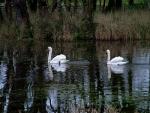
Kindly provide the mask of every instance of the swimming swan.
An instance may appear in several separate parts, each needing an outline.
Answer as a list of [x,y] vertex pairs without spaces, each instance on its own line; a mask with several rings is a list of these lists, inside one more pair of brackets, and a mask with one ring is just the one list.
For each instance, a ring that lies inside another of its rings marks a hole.
[[107,64],[116,65],[123,65],[128,63],[128,61],[127,61],[122,57],[119,56],[114,58],[110,60],[110,50],[105,51],[107,52]]
[[62,54],[56,56],[52,59],[51,60],[52,51],[52,47],[48,47],[49,50],[48,63],[55,64],[60,64],[68,62],[68,60],[66,60],[66,56]]
[[55,71],[60,72],[65,72],[68,67],[68,64],[67,63],[59,64],[54,63],[56,64],[51,64],[52,67]]

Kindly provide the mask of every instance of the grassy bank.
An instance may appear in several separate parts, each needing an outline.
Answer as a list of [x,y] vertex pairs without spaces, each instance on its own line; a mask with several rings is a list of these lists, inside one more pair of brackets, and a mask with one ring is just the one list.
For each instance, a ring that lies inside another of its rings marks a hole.
[[15,22],[11,22],[11,24],[5,21],[6,22],[1,23],[0,28],[0,38],[6,38],[10,39],[12,38],[21,39],[28,38],[41,40],[46,39],[46,40],[59,41],[63,41],[84,40],[96,39],[97,40],[133,40],[150,39],[150,11],[148,10],[132,10],[128,11],[124,11],[107,13],[108,14],[100,13],[95,13],[94,16],[89,19],[86,16],[83,11],[76,13],[67,13],[69,12],[62,13],[58,13],[57,11],[52,14],[47,14],[47,15],[43,17],[38,14],[38,13],[34,14],[30,13],[30,23],[31,23],[30,27],[25,26],[27,25],[22,24],[18,26]]
[[135,11],[130,11],[120,12],[116,12],[107,14],[103,14],[97,15],[96,14],[95,21],[97,24],[95,35],[97,40],[133,40],[146,39],[150,39],[150,11],[146,10],[148,11],[141,10],[137,10]]

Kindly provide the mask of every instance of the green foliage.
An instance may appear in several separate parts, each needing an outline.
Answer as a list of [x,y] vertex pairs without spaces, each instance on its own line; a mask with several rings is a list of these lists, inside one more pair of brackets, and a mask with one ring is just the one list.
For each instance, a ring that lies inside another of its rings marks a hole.
[[49,6],[52,5],[52,0],[48,0],[48,4]]

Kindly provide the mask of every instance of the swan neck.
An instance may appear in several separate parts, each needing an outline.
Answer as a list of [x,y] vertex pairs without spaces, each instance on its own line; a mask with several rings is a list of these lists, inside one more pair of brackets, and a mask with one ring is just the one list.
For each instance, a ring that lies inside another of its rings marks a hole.
[[108,53],[107,56],[107,61],[110,61],[110,53]]
[[53,80],[53,74],[51,66],[51,64],[48,64],[48,68],[49,72],[48,74],[50,78],[50,80]]
[[49,50],[48,62],[52,61],[51,60],[52,52],[52,50]]
[[108,73],[108,78],[110,81],[111,75],[111,69],[110,65],[107,65]]

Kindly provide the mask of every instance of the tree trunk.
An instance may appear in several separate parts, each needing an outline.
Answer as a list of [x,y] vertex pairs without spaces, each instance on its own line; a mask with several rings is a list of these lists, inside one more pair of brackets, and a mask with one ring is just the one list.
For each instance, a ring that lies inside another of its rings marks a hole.
[[99,0],[99,7],[101,10],[102,1],[103,0]]
[[42,8],[47,8],[47,0],[38,0],[38,5],[39,9],[41,8],[44,9]]
[[6,0],[5,9],[6,7],[6,14],[8,18],[9,21],[13,20],[12,19],[12,12],[11,1],[13,0]]
[[77,10],[78,5],[78,1],[76,0],[74,0],[74,11]]
[[3,17],[2,12],[0,7],[0,24],[3,19]]
[[84,3],[84,10],[83,21],[81,25],[81,29],[80,34],[81,32],[81,37],[80,38],[84,40],[95,40],[95,35],[94,37],[95,29],[95,25],[93,23],[93,17],[94,19],[93,14],[93,0],[89,0],[85,2]]
[[[63,0],[63,2],[67,11],[70,11],[71,7],[71,1],[73,0]],[[74,2],[75,2],[75,1],[74,0]]]
[[149,0],[144,0],[144,7],[149,8],[150,2]]
[[71,0],[68,0],[67,5],[67,10],[70,11],[71,9]]
[[85,9],[86,17],[89,18],[93,17],[93,12],[94,10],[93,5],[94,7],[93,2],[93,0],[88,0],[88,1],[85,6]]
[[53,0],[52,3],[51,13],[52,12],[54,12],[55,8],[56,10],[58,3],[57,5],[57,0]]
[[97,0],[93,0],[93,9],[95,12],[97,4]]
[[22,23],[22,22],[26,24],[27,24],[31,23],[29,21],[29,15],[27,9],[26,0],[15,0],[14,3],[16,10],[16,19],[17,23]]
[[116,9],[121,9],[122,5],[122,0],[116,0]]
[[18,37],[23,38],[32,38],[33,37],[32,32],[31,26],[29,18],[28,10],[27,9],[26,0],[15,0],[14,3],[14,4],[16,11],[16,22],[18,26],[19,29],[17,30],[20,32],[20,36]]
[[107,10],[111,10],[115,8],[115,0],[109,0],[107,8]]
[[[55,12],[53,11],[58,8],[60,11],[62,7],[61,5],[62,1],[63,0],[53,0],[52,3],[52,7],[51,12]],[[66,5],[66,4],[65,3],[65,5]]]
[[130,6],[134,4],[134,0],[130,0],[128,1]]
[[87,1],[86,0],[82,0],[83,8],[83,10],[85,10],[87,5]]
[[111,11],[109,10],[121,9],[122,5],[122,0],[109,0],[107,8],[107,10]]
[[104,0],[103,6],[103,10],[105,10],[105,4],[106,0]]
[[37,0],[26,0],[28,1],[28,5],[31,11],[36,12],[37,10]]
[[45,14],[48,14],[48,7],[47,2],[48,4],[47,0],[38,0],[38,9],[40,10],[38,10],[40,14],[40,16],[45,16]]

